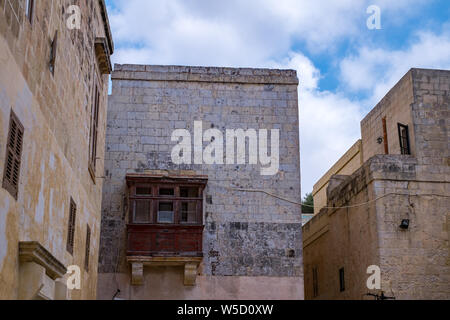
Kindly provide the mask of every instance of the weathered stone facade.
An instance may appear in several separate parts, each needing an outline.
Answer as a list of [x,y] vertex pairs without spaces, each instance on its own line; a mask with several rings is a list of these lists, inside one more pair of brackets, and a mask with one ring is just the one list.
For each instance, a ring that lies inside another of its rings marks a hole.
[[[327,205],[337,209],[323,209],[303,228],[304,240],[305,293],[306,299],[363,299],[366,293],[384,294],[399,299],[450,299],[450,251],[449,246],[450,224],[450,162],[450,71],[417,69],[411,69],[361,123],[362,137],[362,150],[366,161],[363,166],[350,176],[332,176],[327,192]],[[365,284],[368,278],[367,267],[377,265],[381,270],[381,290],[369,290]],[[410,155],[401,155],[397,123],[409,125]],[[341,291],[339,272],[342,267],[345,271],[345,290]],[[404,219],[409,221],[409,228],[399,228]],[[384,142],[387,136],[389,154],[385,154]],[[383,117],[387,131],[383,132]]]
[[[303,297],[301,230],[301,215],[299,206],[261,193],[232,190],[228,187],[264,190],[300,203],[300,186],[297,79],[295,71],[281,70],[128,65],[116,65],[112,76],[113,88],[109,99],[106,162],[106,178],[103,191],[103,209],[98,298],[110,300],[118,288],[122,291],[118,297],[126,299],[197,299],[252,298],[270,299],[274,298],[299,299]],[[129,213],[126,206],[126,192],[125,175],[132,174],[207,175],[208,181],[204,197],[203,261],[198,271],[197,284],[194,288],[183,287],[182,269],[172,267],[144,268],[144,287],[130,286],[131,269],[126,259],[126,227]],[[171,159],[171,150],[177,143],[170,140],[174,129],[187,129],[193,133],[194,121],[202,121],[203,129],[217,128],[224,133],[226,129],[280,129],[280,159],[279,172],[272,176],[261,175],[260,165],[191,164],[175,165]]]
[[358,140],[328,171],[314,186],[312,194],[314,199],[314,214],[318,214],[323,207],[326,207],[327,203],[327,186],[328,188],[330,178],[334,175],[349,175],[353,174],[356,170],[360,168],[363,163],[362,142],[361,140]]
[[[10,115],[13,111],[24,128],[23,145],[17,199],[4,188],[0,189],[0,299],[65,298],[64,281],[54,286],[52,281],[64,274],[61,270],[76,264],[81,268],[81,289],[70,291],[68,299],[91,299],[96,298],[97,264],[100,230],[102,183],[106,120],[108,78],[103,69],[113,51],[113,46],[104,1],[34,1],[31,16],[26,15],[25,0],[0,0],[0,177],[4,177]],[[97,81],[100,99],[97,152],[98,159],[94,178],[88,172],[89,144],[93,98],[93,85]],[[77,206],[75,225],[73,255],[66,251],[71,197]],[[68,29],[67,20],[72,13],[67,11],[70,5],[78,5],[81,13],[81,29]],[[88,272],[84,269],[85,261],[87,224],[91,230],[91,237]],[[50,69],[53,42],[55,56],[53,73]],[[103,40],[103,45],[97,46],[99,39]],[[34,282],[26,282],[30,277]],[[40,284],[45,284],[40,291]]]

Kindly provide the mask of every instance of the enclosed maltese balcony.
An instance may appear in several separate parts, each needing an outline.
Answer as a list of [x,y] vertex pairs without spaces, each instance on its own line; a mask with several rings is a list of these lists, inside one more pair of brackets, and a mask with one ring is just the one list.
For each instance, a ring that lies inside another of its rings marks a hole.
[[204,176],[189,177],[179,176],[163,176],[127,175],[129,222],[127,226],[127,259],[132,267],[132,284],[137,285],[143,284],[144,266],[185,266],[185,285],[194,285],[197,269],[202,260],[203,254],[203,192],[208,179]]

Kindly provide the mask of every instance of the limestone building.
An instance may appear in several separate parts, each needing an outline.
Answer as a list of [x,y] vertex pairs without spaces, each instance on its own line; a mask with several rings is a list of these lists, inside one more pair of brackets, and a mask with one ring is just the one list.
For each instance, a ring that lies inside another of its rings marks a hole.
[[[304,270],[305,274],[305,299],[374,299],[364,294],[384,295],[398,299],[450,299],[450,71],[421,69],[411,69],[361,122],[362,137],[360,147],[351,149],[317,185],[321,186],[327,184],[326,201],[319,213],[303,227]],[[368,289],[367,280],[374,272],[367,273],[368,266],[379,266],[381,273],[380,288],[372,288],[376,283],[372,277]],[[364,164],[354,170],[360,156]]]
[[362,143],[361,138],[327,171],[327,173],[318,180],[315,184],[313,188],[314,208],[314,214],[318,214],[322,208],[327,206],[327,187],[328,187],[330,178],[334,175],[350,175],[362,166],[363,162]]
[[[0,176],[2,185],[0,191],[0,299],[96,299],[97,270],[100,229],[102,185],[106,119],[108,75],[111,69],[109,58],[114,50],[104,1],[60,1],[0,0]],[[69,266],[77,266],[80,271],[80,289],[67,290],[64,278]]]
[[297,79],[296,72],[290,70],[244,69],[169,66],[116,65],[112,77],[112,94],[109,98],[105,167],[106,177],[103,189],[102,222],[98,291],[98,299],[303,299],[303,283],[300,206],[266,194],[260,190],[300,203],[300,187]]

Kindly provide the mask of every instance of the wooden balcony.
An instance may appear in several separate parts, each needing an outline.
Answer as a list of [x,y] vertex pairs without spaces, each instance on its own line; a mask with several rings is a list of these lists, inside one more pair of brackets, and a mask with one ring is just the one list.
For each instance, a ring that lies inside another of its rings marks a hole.
[[127,257],[137,256],[144,257],[203,257],[202,246],[204,225],[190,225],[136,224],[129,224],[127,227]]

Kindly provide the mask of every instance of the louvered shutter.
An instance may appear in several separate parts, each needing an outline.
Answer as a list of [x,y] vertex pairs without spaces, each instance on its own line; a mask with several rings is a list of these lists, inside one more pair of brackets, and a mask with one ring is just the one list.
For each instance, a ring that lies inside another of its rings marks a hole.
[[23,142],[24,129],[22,125],[15,114],[11,110],[10,123],[7,144],[5,166],[4,170],[3,187],[17,200],[19,183],[21,162],[21,157]]

